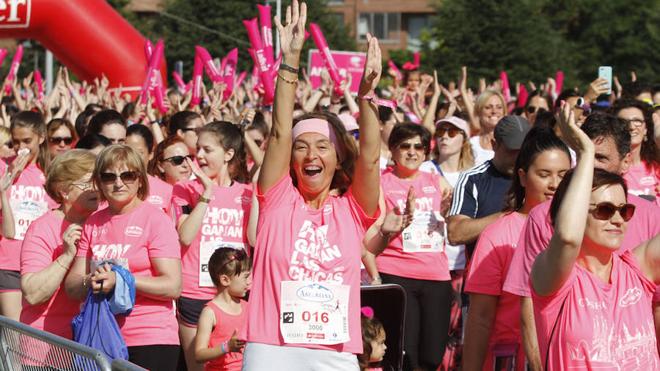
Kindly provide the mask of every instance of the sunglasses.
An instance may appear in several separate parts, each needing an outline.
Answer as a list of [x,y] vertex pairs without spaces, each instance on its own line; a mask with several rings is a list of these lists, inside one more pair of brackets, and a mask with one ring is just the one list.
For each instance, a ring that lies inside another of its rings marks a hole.
[[424,150],[425,148],[425,146],[421,143],[417,143],[413,144],[409,143],[402,143],[398,145],[398,148],[405,151],[410,149],[413,148],[418,151]]
[[526,109],[526,112],[530,114],[532,114],[539,111],[544,110],[543,108],[539,107],[532,106],[528,106]]
[[628,203],[618,207],[613,204],[609,202],[602,202],[597,204],[591,204],[595,207],[590,210],[590,211],[594,217],[599,220],[607,220],[611,219],[614,214],[618,211],[623,220],[627,222],[633,217],[635,209],[635,205]]
[[139,177],[139,173],[136,171],[126,171],[118,175],[114,173],[104,172],[100,173],[100,178],[101,182],[106,183],[112,183],[116,182],[118,176],[124,184],[131,184],[135,182]]
[[458,135],[462,133],[462,130],[458,128],[454,127],[441,127],[436,130],[437,137],[442,137],[447,133],[450,138],[453,138]]
[[51,144],[59,144],[63,142],[65,145],[69,145],[72,144],[73,140],[73,138],[71,137],[51,137],[50,136],[49,141]]
[[184,163],[185,159],[188,158],[192,159],[193,157],[190,155],[186,155],[188,156],[174,156],[161,160],[163,161],[167,161],[171,163],[176,166],[178,166]]

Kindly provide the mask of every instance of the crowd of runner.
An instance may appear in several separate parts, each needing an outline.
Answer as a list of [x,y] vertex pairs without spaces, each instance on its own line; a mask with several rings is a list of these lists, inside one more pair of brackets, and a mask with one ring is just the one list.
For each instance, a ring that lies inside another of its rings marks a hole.
[[[406,294],[403,342],[405,370],[596,369],[654,370],[660,368],[658,353],[660,258],[660,86],[637,80],[623,86],[596,78],[584,92],[569,88],[557,93],[552,78],[526,96],[509,97],[500,81],[470,89],[466,67],[459,81],[442,86],[437,75],[408,69],[400,80],[393,71],[384,71],[378,39],[368,34],[366,63],[357,95],[350,94],[349,83],[336,88],[328,77],[317,90],[300,70],[300,55],[305,38],[306,4],[294,0],[278,28],[283,59],[275,78],[275,104],[265,105],[257,82],[249,78],[223,100],[223,83],[207,88],[201,105],[191,104],[191,92],[167,90],[167,114],[109,87],[107,79],[78,83],[61,68],[51,93],[42,97],[32,77],[7,83],[2,95],[0,135],[0,195],[2,219],[0,246],[0,314],[71,340],[71,322],[89,292],[113,295],[119,276],[113,266],[121,266],[133,275],[136,294],[132,312],[115,316],[132,363],[155,370],[241,370],[382,370],[387,335],[376,311],[360,304],[360,285],[399,284]],[[392,85],[381,82],[381,74],[392,74]]]

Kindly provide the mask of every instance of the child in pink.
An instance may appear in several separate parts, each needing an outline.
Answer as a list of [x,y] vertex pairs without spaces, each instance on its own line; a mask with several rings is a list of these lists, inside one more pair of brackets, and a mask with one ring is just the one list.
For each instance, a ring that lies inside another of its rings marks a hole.
[[[126,268],[135,276],[154,276],[154,269],[151,260],[161,258],[180,259],[180,251],[177,234],[172,221],[159,209],[147,202],[142,202],[137,208],[125,214],[113,214],[109,207],[91,215],[86,221],[78,247],[77,257],[84,257],[90,262],[97,262],[110,259]],[[134,308],[130,314],[117,316],[122,335],[128,347],[152,345],[179,345],[178,330],[172,300],[160,300],[143,295],[137,290]]]
[[195,338],[195,358],[197,362],[206,362],[205,371],[220,371],[225,370],[240,371],[242,366],[244,341],[238,339],[237,333],[245,327],[247,320],[247,302],[243,300],[251,283],[250,261],[244,250],[240,250],[225,247],[216,249],[209,261],[209,274],[217,288],[217,293],[213,299],[208,302],[200,315]]

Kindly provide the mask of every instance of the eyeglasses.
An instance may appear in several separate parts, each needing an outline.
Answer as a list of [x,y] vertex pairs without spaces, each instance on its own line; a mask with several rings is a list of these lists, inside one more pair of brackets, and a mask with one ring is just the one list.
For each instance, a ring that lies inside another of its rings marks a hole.
[[188,156],[174,156],[161,160],[163,161],[167,161],[171,163],[176,166],[178,166],[184,163],[185,159],[188,158],[192,159],[193,157],[190,155],[186,155]]
[[409,150],[412,148],[413,148],[418,151],[424,150],[425,148],[425,146],[421,143],[417,143],[413,144],[409,143],[402,143],[398,145],[398,149],[406,151]]
[[462,130],[458,128],[454,127],[441,127],[436,130],[436,133],[437,137],[442,137],[447,133],[450,138],[454,138],[457,135],[461,134]]
[[643,126],[645,123],[644,119],[635,118],[627,120],[629,123],[630,124],[635,127]]
[[526,108],[526,112],[530,114],[543,110],[544,110],[543,108],[534,106],[529,106]]
[[623,220],[627,222],[633,217],[635,209],[635,205],[631,204],[624,204],[618,207],[613,204],[609,202],[603,202],[596,204],[590,204],[595,207],[590,211],[594,217],[599,220],[608,220],[618,211]]
[[82,191],[85,191],[90,190],[93,188],[93,184],[90,182],[87,182],[83,183],[71,183],[72,186],[74,186]]
[[100,173],[100,178],[101,182],[106,183],[112,183],[116,182],[118,176],[124,184],[131,184],[135,182],[139,177],[139,173],[136,171],[126,171],[118,175],[114,173],[104,172]]
[[73,140],[73,138],[71,137],[51,137],[50,136],[49,141],[51,144],[61,144],[62,142],[66,145],[68,145],[72,144]]

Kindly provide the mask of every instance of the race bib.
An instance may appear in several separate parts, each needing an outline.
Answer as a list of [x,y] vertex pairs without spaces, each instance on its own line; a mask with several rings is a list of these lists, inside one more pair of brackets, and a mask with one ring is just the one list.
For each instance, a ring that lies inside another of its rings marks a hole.
[[14,239],[19,240],[23,240],[29,226],[32,222],[44,214],[48,211],[48,204],[43,201],[24,200],[10,199],[11,208],[14,218],[15,235]]
[[350,341],[348,311],[350,286],[324,282],[296,281],[281,281],[280,318],[280,331],[286,344],[317,344],[330,345],[344,343]]
[[434,252],[440,252],[444,251],[445,238],[444,233],[444,220],[438,212],[431,211],[425,212],[415,212],[412,223],[402,231],[403,251],[407,253]]
[[209,274],[208,263],[211,256],[215,250],[221,247],[228,247],[240,250],[244,250],[246,246],[242,243],[221,241],[206,241],[200,243],[199,252],[199,287],[215,287]]

